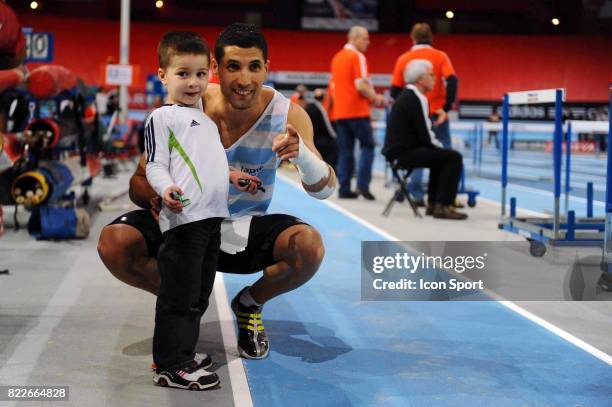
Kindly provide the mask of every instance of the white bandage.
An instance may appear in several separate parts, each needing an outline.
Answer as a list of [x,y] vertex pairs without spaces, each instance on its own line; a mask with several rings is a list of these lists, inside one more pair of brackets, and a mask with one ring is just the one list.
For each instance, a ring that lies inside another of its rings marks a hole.
[[317,199],[322,200],[326,199],[334,193],[335,189],[335,187],[331,187],[327,184],[322,190],[315,192],[313,192],[307,191],[308,194],[313,197]]
[[[303,185],[315,185],[330,175],[330,171],[328,165],[309,149],[304,143],[301,137],[298,134],[299,146],[298,156],[289,160],[297,166]],[[325,185],[320,191],[305,191],[310,195],[318,199],[325,199],[331,195],[334,191],[336,187],[330,187],[329,185]]]

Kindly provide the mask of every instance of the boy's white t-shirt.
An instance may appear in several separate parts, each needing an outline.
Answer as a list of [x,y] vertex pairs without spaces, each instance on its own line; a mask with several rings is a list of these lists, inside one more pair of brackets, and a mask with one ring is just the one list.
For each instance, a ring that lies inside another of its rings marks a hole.
[[146,175],[149,183],[160,197],[164,192],[173,183],[183,190],[183,197],[191,200],[191,204],[183,208],[182,214],[172,213],[164,204],[160,213],[160,228],[163,232],[180,225],[208,218],[229,216],[228,207],[229,174],[228,163],[217,127],[212,120],[197,108],[175,105],[165,105],[151,112],[145,127]]

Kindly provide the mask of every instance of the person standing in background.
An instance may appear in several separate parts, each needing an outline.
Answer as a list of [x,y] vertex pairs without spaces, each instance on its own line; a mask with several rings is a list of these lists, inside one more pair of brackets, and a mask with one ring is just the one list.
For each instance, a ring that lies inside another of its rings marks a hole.
[[306,105],[306,96],[308,92],[308,88],[304,85],[303,84],[299,84],[298,86],[297,84],[295,91],[291,96],[290,98],[291,102],[299,105],[303,108],[305,109]]
[[[489,130],[488,133],[487,145],[491,146],[490,145],[492,140],[494,141],[496,149],[499,150],[498,130]],[[492,111],[487,120],[487,122],[492,123],[498,123],[501,121],[501,117],[498,111],[498,106],[493,106]]]
[[[450,59],[446,53],[433,47],[433,36],[431,28],[428,23],[417,23],[412,27],[411,34],[413,45],[410,50],[399,56],[393,69],[391,97],[396,99],[406,85],[403,75],[404,70],[409,62],[415,59],[424,59],[430,61],[433,67],[433,72],[435,76],[433,89],[426,94],[429,104],[429,115],[433,124],[433,130],[437,138],[445,148],[449,149],[451,145],[450,130],[448,118],[448,113],[451,109],[456,99],[458,80]],[[423,171],[419,169],[412,172],[409,190],[419,205],[424,205],[422,183]]]
[[327,163],[333,168],[337,166],[338,150],[337,135],[329,120],[328,113],[322,104],[326,96],[325,90],[320,88],[316,88],[313,93],[314,98],[311,102],[307,104],[305,109],[311,120],[313,125],[315,146],[321,154],[323,159]]
[[450,148],[450,131],[448,121],[448,112],[452,109],[457,93],[458,79],[448,55],[444,52],[433,47],[433,36],[430,26],[426,23],[417,23],[412,27],[411,36],[414,45],[397,59],[393,72],[391,94],[392,98],[396,98],[406,85],[403,76],[404,69],[412,59],[424,59],[432,62],[435,81],[433,89],[426,94],[430,107],[429,115],[433,124],[433,129],[437,137],[446,148]]
[[[369,189],[374,155],[374,141],[370,118],[370,104],[383,105],[385,100],[384,96],[376,92],[369,78],[367,63],[364,53],[367,49],[369,44],[369,37],[368,30],[361,26],[353,26],[348,32],[348,43],[344,45],[343,49],[337,52],[331,61],[331,86],[333,103],[332,116],[337,134],[339,151],[338,167],[339,193],[340,198],[356,198],[360,195],[369,200],[375,200]],[[355,161],[354,152],[355,140],[359,140],[361,152],[357,174],[357,192],[351,191],[351,179],[353,174]]]

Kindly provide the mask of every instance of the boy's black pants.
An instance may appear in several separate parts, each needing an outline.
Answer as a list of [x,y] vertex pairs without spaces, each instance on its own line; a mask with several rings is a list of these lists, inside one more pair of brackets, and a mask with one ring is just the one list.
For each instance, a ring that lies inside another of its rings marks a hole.
[[213,287],[220,247],[220,227],[222,218],[210,218],[199,221],[188,223],[171,229],[164,233],[164,241],[160,248],[158,256],[158,266],[161,277],[161,283],[156,305],[155,324],[153,343],[153,358],[158,368],[177,368],[193,360],[195,347],[199,336],[200,320],[207,307]]

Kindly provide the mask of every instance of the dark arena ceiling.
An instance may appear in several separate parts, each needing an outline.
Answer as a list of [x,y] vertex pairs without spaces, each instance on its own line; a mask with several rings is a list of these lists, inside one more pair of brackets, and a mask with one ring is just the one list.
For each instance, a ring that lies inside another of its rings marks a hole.
[[[440,33],[475,34],[593,34],[612,36],[612,0],[516,0],[508,1],[474,0],[373,0],[377,5],[379,32],[407,32],[414,22],[427,21]],[[149,21],[192,24],[223,25],[236,21],[253,22],[266,28],[301,29],[301,17],[303,0],[164,0],[164,5],[159,9],[155,7],[156,0],[131,0],[131,20],[136,21]],[[120,11],[120,0],[38,0],[39,8],[35,11],[30,9],[30,0],[7,0],[9,4],[21,15],[35,13],[44,15],[118,19]],[[451,21],[444,16],[447,10],[453,10],[454,17]],[[550,23],[553,18],[559,18],[560,24],[556,26]]]

